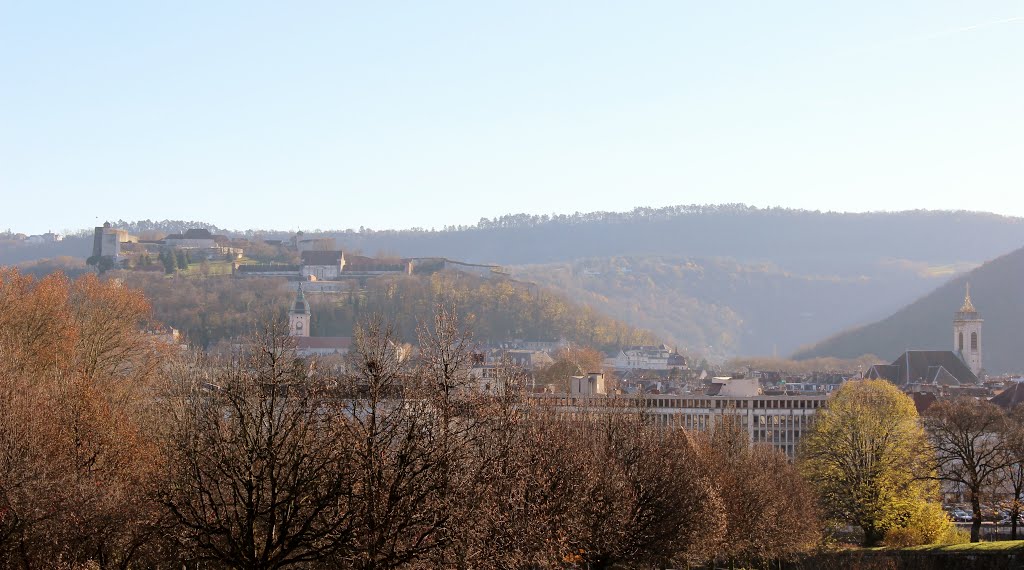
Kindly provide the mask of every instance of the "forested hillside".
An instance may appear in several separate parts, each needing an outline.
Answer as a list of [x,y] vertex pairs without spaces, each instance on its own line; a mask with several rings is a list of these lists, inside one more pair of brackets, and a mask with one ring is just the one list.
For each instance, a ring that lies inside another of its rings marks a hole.
[[795,358],[808,358],[826,356],[849,358],[868,353],[877,354],[888,362],[907,349],[953,349],[952,323],[954,314],[963,303],[965,284],[970,283],[973,302],[984,322],[982,337],[984,366],[991,373],[1024,372],[1024,353],[1021,342],[1021,325],[1024,321],[1024,247],[991,261],[964,275],[958,276],[888,317],[865,326],[844,332],[796,353]]
[[[656,255],[710,258],[722,257],[745,261],[770,262],[784,270],[813,275],[860,275],[875,269],[881,260],[902,260],[933,265],[990,260],[1024,243],[1024,219],[979,212],[926,211],[841,213],[773,208],[763,209],[734,204],[635,209],[630,212],[598,212],[546,216],[512,214],[493,219],[481,219],[477,225],[428,230],[418,229],[375,231],[367,228],[305,232],[306,236],[334,236],[345,250],[359,250],[368,255],[385,252],[407,256],[442,256],[471,262],[509,264],[531,264],[587,258],[632,255]],[[89,256],[92,242],[91,231],[61,243],[27,247],[0,242],[0,264],[5,265],[61,255]],[[289,239],[291,232],[239,228],[231,232],[203,222],[145,220],[140,222],[117,221],[114,225],[138,234],[179,232],[194,226],[241,237]]]
[[[656,342],[655,337],[549,291],[506,279],[487,280],[455,272],[446,272],[428,276],[395,276],[372,279],[362,289],[353,282],[348,293],[332,296],[308,294],[313,313],[311,333],[315,336],[350,336],[356,321],[378,314],[397,325],[396,336],[409,343],[415,339],[417,322],[430,319],[440,302],[454,303],[461,319],[471,327],[478,342],[500,342],[516,339],[541,340],[564,340],[610,350],[623,345]],[[121,276],[127,285],[141,289],[152,302],[155,318],[179,329],[193,342],[203,347],[250,333],[254,325],[266,319],[283,319],[294,294],[285,289],[283,280],[212,278],[203,279],[167,278],[161,275],[123,272]]]
[[[945,280],[1024,244],[1023,219],[973,212],[910,211],[853,214],[723,205],[639,208],[629,212],[539,216],[520,214],[482,220],[477,225],[442,229],[306,231],[304,237],[333,237],[344,251],[366,255],[433,256],[507,266],[522,279],[544,285],[638,327],[652,330],[680,347],[717,360],[739,355],[784,355],[828,335],[876,320],[928,293]],[[22,263],[32,259],[62,255],[89,256],[91,235],[35,247],[0,243],[0,264]],[[199,221],[115,222],[138,234],[182,231],[195,226],[253,239],[291,239],[291,232],[253,230],[227,231]]]
[[903,304],[896,299],[912,299],[924,283],[939,281],[899,264],[880,265],[873,276],[848,277],[803,275],[784,271],[770,264],[743,264],[734,260],[649,256],[628,256],[579,260],[574,262],[509,267],[515,276],[564,293],[611,316],[652,331],[687,352],[720,361],[736,355],[785,355],[850,323],[883,316]]
[[333,233],[344,246],[371,254],[381,251],[396,252],[404,256],[440,255],[480,263],[525,264],[575,260],[583,258],[635,255],[658,255],[708,258],[723,257],[741,261],[770,262],[784,270],[809,275],[863,275],[875,271],[882,260],[903,260],[939,265],[965,261],[979,263],[1005,253],[1024,243],[1024,220],[986,213],[934,211],[839,213],[784,209],[761,209],[739,205],[640,208],[626,213],[599,212],[566,216],[508,215],[465,228],[451,228],[447,231],[354,231]]

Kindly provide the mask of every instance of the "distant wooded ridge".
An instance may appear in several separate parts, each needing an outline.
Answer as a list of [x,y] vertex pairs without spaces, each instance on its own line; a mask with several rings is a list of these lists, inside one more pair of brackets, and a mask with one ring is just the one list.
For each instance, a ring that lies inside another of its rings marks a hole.
[[[618,222],[667,220],[684,216],[717,215],[758,215],[789,216],[810,214],[829,217],[861,217],[898,216],[909,214],[942,215],[949,214],[964,214],[988,216],[996,218],[1024,220],[1020,218],[984,212],[961,210],[933,210],[923,209],[899,211],[841,212],[778,207],[761,208],[738,203],[724,204],[696,204],[659,207],[637,207],[628,211],[607,211],[575,212],[571,214],[542,214],[512,213],[492,218],[482,217],[476,225],[445,225],[440,230],[415,227],[404,229],[383,229],[379,230],[363,227],[352,229],[302,230],[314,233],[431,233],[510,228],[534,227],[549,224],[574,224],[600,222]],[[260,229],[230,230],[207,222],[172,220],[153,221],[147,219],[139,221],[117,221],[112,225],[133,231],[160,230],[171,232],[179,232],[191,228],[204,228],[213,232],[243,235],[263,232],[277,234],[292,234],[291,230]]]
[[[408,257],[438,256],[478,263],[517,264],[564,261],[586,257],[651,254],[733,258],[742,261],[771,261],[784,269],[803,273],[856,275],[883,259],[902,259],[935,263],[970,261],[977,264],[1024,245],[1024,219],[980,212],[919,210],[898,212],[841,213],[727,204],[637,208],[628,212],[599,212],[551,215],[511,214],[481,221],[474,226],[449,226],[439,230],[414,229],[377,231],[365,228],[344,230],[304,231],[307,236],[335,237],[341,249],[361,251],[365,254],[388,253]],[[142,220],[134,222],[116,221],[111,224],[138,233],[149,231],[178,232],[195,226],[239,236],[281,239],[295,235],[290,231],[252,229],[232,232],[204,222]],[[78,242],[82,239],[73,237],[61,243],[38,246],[34,252],[20,251],[16,254],[8,247],[0,251],[0,263],[8,264],[57,255],[89,255]]]
[[[916,300],[956,275],[1024,245],[1024,219],[980,212],[919,210],[896,212],[841,213],[727,204],[640,208],[627,212],[597,212],[562,215],[510,214],[468,226],[441,229],[304,231],[304,237],[333,237],[339,250],[371,256],[438,257],[503,266],[518,277],[544,285],[699,355],[718,360],[741,355],[786,355],[836,333],[877,320]],[[91,249],[91,235],[38,246],[0,246],[0,265],[65,255],[85,258]],[[136,234],[147,232],[177,233],[195,226],[250,239],[291,239],[295,232],[252,230],[234,233],[201,221],[111,222]],[[925,346],[927,338],[907,338],[899,344]]]

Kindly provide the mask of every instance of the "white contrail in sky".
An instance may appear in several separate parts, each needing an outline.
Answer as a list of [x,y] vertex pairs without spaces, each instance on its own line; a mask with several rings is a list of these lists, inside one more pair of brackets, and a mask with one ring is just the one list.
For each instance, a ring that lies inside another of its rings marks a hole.
[[1021,22],[1024,23],[1024,17],[1019,16],[986,22],[946,31],[921,37],[914,39],[921,40],[931,39],[953,35],[978,29],[998,25]]

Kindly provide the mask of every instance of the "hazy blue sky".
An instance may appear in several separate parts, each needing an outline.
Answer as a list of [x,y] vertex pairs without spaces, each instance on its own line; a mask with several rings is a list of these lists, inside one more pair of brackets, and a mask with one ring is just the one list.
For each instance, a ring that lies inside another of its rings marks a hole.
[[897,2],[597,2],[405,2],[56,2],[0,0],[0,227],[32,232],[86,227],[105,219],[201,219],[231,228],[442,227],[513,212],[540,213],[628,209],[643,205],[734,202],[836,210],[959,208],[1024,214],[1024,2],[939,1]]

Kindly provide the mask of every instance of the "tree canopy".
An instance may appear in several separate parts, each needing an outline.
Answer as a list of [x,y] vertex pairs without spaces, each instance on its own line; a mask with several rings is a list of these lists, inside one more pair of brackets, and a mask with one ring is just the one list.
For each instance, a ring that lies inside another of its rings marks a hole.
[[[457,272],[443,272],[428,276],[410,275],[376,277],[363,283],[352,281],[344,292],[334,295],[307,294],[312,308],[311,330],[315,336],[351,336],[360,320],[379,315],[394,325],[396,337],[403,342],[415,342],[419,323],[431,321],[437,303],[448,303],[456,308],[460,320],[473,328],[477,341],[501,343],[517,339],[558,341],[562,340],[607,350],[627,345],[656,343],[653,336],[547,290],[505,278],[485,279]],[[258,321],[283,318],[293,296],[279,279],[186,278],[181,276],[171,279],[143,273],[125,272],[121,276],[127,284],[142,289],[153,304],[155,315],[161,320],[181,330],[190,341],[204,347],[247,334]]]
[[914,514],[920,512],[922,503],[938,499],[930,447],[912,400],[891,383],[883,380],[863,380],[846,383],[832,398],[827,409],[820,412],[811,430],[804,438],[800,456],[802,473],[817,489],[822,509],[833,520],[858,527],[863,531],[865,545],[878,545],[891,530],[909,526]]

